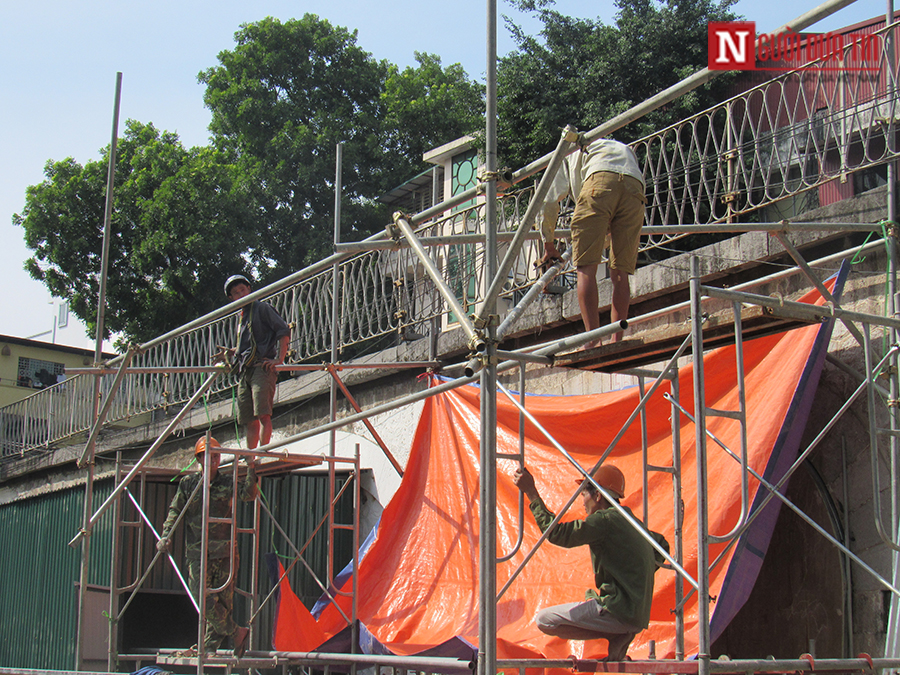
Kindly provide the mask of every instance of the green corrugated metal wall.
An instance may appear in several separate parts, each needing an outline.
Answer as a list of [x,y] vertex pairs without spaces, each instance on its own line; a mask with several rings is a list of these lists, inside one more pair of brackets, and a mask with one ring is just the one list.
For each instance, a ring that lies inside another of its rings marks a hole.
[[[81,486],[0,507],[0,653],[0,667],[67,670],[74,667],[77,597],[76,584],[80,577],[81,549],[67,546],[81,526],[85,487]],[[328,476],[319,474],[292,474],[261,479],[260,490],[273,514],[296,546],[303,546],[328,507]],[[89,584],[108,587],[111,549],[111,511],[100,520],[92,535]],[[278,553],[287,567],[293,555],[289,545],[264,515],[261,522],[260,554]],[[323,527],[303,554],[322,580],[327,579],[327,533]],[[289,577],[294,591],[309,607],[322,593],[303,566],[297,565]],[[151,487],[147,508],[159,528],[175,485],[158,484]],[[352,558],[352,534],[348,531],[335,532],[334,573],[343,568]],[[346,492],[335,509],[338,524],[351,524],[353,509],[351,489]],[[246,537],[242,537],[242,563],[237,584],[249,590],[251,570]],[[162,566],[146,585],[145,590],[172,587],[167,566]],[[112,481],[97,482],[93,501],[95,510],[111,492]],[[259,616],[259,635],[271,635],[273,606]],[[243,598],[236,596],[235,616],[244,625],[250,615]],[[265,598],[271,586],[264,562],[260,563],[260,595]],[[241,503],[240,524],[250,524],[250,505]],[[337,476],[336,492],[346,480],[346,476]],[[147,541],[145,555],[152,555],[154,548]],[[134,549],[126,543],[122,554]],[[141,562],[135,571],[142,572],[145,568]]]
[[[306,473],[267,477],[260,481],[261,494],[278,523],[296,546],[302,548],[327,510],[329,496],[327,475]],[[294,558],[293,551],[264,514],[261,519],[260,538],[260,551],[263,558],[268,552],[277,554],[286,568]],[[323,592],[302,565],[297,564],[289,575],[292,591],[310,608]],[[327,582],[327,528],[323,527],[312,540],[304,552],[304,558],[323,582]],[[334,536],[334,575],[352,560],[352,531],[338,530]],[[335,508],[335,521],[339,524],[351,524],[353,511],[352,485],[343,495]],[[275,604],[270,602],[270,606],[260,614],[258,626],[260,636],[272,635],[272,617]],[[250,565],[245,563],[250,559],[242,550],[242,562],[239,575],[239,587],[250,588]],[[260,560],[260,595],[263,599],[273,586],[266,572],[265,561]],[[235,595],[235,615],[239,623],[245,624],[249,614],[243,599]],[[336,478],[335,494],[339,491],[348,478],[339,474]],[[246,511],[240,515],[241,523],[250,523],[249,505],[242,504]],[[264,643],[260,648],[269,649]]]
[[[85,487],[79,487],[0,506],[0,613],[0,666],[20,668],[74,669],[75,632],[77,604],[77,584],[80,578],[82,548],[70,548],[67,543],[76,535],[82,524]],[[108,586],[110,564],[111,518],[103,517],[94,530],[91,542],[91,562],[88,583]],[[111,481],[98,481],[95,486],[94,505],[99,505],[111,492]]]

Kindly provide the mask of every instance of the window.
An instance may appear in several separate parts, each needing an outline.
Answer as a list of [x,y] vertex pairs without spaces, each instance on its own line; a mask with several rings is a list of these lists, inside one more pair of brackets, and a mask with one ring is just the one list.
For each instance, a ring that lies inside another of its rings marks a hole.
[[64,379],[65,364],[24,357],[20,357],[18,362],[17,385],[23,387],[41,389],[56,384]]
[[[448,284],[464,310],[468,311],[474,302],[478,289],[476,268],[477,248],[472,244],[448,246],[446,276]],[[452,177],[451,192],[455,195],[477,184],[478,156],[476,150],[470,150],[452,158]],[[470,210],[453,221],[453,231],[460,229],[467,233],[479,232],[479,214],[474,210]],[[473,199],[454,208],[456,211],[468,209],[475,204],[477,200]],[[455,323],[459,320],[449,311],[448,322]]]

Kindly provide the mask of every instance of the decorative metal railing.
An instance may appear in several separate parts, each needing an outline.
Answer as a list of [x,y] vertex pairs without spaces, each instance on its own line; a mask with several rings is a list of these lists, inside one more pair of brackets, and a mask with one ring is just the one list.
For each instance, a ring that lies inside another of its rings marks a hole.
[[[887,53],[882,29],[878,55],[868,62],[878,71],[842,76],[813,66],[784,73],[699,114],[635,142],[647,182],[647,226],[702,224],[756,220],[764,207],[804,199],[838,181],[836,199],[841,198],[840,184],[855,173],[897,159],[897,61]],[[454,320],[410,249],[371,250],[342,260],[337,266],[339,299],[333,302],[333,269],[311,274],[266,299],[292,324],[289,362],[312,363],[329,358],[334,339],[341,357],[380,350],[391,344],[450,327]],[[135,356],[131,366],[169,371],[127,375],[116,393],[107,419],[110,424],[134,424],[189,399],[204,379],[203,373],[179,371],[189,366],[207,366],[218,345],[232,345],[236,331],[236,313],[178,335]],[[93,376],[76,376],[0,410],[0,459],[13,460],[85,434],[92,422]],[[467,312],[480,302],[486,287],[483,243],[460,239],[462,235],[483,233],[483,203],[463,207],[419,228],[419,236],[443,238],[430,250],[437,265]],[[526,245],[509,275],[504,294],[513,300],[537,278],[535,263],[540,253],[536,245]],[[522,219],[533,190],[531,185],[500,197],[498,230],[514,231]],[[686,233],[655,234],[650,230],[641,249],[663,248]],[[234,383],[230,377],[221,377],[209,396],[225,396]],[[336,334],[332,328],[332,306],[340,308]],[[113,375],[101,377],[101,393],[109,390]],[[560,226],[565,229],[566,209]]]
[[[885,164],[899,155],[895,125],[898,120],[897,58],[888,52],[887,30],[897,31],[894,25],[845,43],[842,58],[824,58],[766,81],[684,121],[639,140],[633,146],[642,160],[648,187],[647,225],[747,222],[753,213],[757,219],[765,207],[797,201],[785,214],[782,207],[777,218],[759,219],[766,223],[799,213],[817,203],[814,190],[831,189],[830,202],[854,193],[843,185],[854,173]],[[645,246],[650,249],[686,235],[649,235]],[[865,55],[858,54],[860,40],[865,42]]]

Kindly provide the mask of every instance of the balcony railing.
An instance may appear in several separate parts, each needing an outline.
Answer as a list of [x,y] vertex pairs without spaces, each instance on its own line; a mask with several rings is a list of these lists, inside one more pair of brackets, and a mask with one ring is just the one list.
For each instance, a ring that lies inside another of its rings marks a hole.
[[[696,115],[633,144],[642,162],[647,186],[648,205],[642,250],[663,249],[685,233],[653,234],[652,226],[708,224],[747,221],[764,206],[807,194],[834,179],[897,159],[897,60],[889,60],[882,38],[877,75],[841,76],[812,67],[782,74]],[[452,326],[453,318],[410,249],[374,250],[342,258],[337,266],[339,301],[333,299],[333,269],[298,275],[296,282],[266,298],[292,324],[289,363],[315,363],[329,359],[334,339],[340,358],[351,358],[363,350],[372,351]],[[217,345],[233,345],[237,322],[236,313],[185,331],[138,354],[131,364],[136,368],[173,369],[167,373],[128,374],[115,395],[107,419],[110,424],[135,423],[140,417],[187,401],[204,379],[203,373],[179,372],[175,368],[208,365]],[[10,461],[83,436],[92,423],[93,376],[78,375],[0,410],[0,460]],[[483,202],[445,215],[419,228],[419,236],[443,238],[430,249],[439,269],[467,312],[480,302],[486,287],[483,242],[459,238],[465,234],[483,234]],[[514,299],[535,280],[539,245],[526,245],[510,273],[504,293]],[[514,231],[522,219],[533,191],[530,185],[499,198],[499,232]],[[209,395],[224,397],[234,385],[233,378],[222,377]],[[108,391],[114,375],[101,377],[101,392]],[[336,333],[333,329],[332,310],[339,307]],[[567,228],[565,208],[560,228]]]

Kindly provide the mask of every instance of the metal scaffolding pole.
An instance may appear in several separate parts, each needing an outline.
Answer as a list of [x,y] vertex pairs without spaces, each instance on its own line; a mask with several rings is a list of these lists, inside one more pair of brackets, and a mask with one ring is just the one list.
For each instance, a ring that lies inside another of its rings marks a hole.
[[[488,292],[479,317],[480,321],[485,327],[483,357],[485,365],[480,376],[481,394],[480,409],[481,415],[480,462],[479,603],[479,638],[477,668],[478,675],[495,675],[497,658],[496,553],[497,549],[496,480],[496,440],[497,330],[498,324],[496,296]],[[485,277],[493,286],[498,280],[497,217],[497,136],[496,60],[497,52],[497,0],[487,0],[486,99],[486,139],[485,161],[486,165],[485,222]],[[473,344],[473,351],[480,351],[477,344]]]
[[733,303],[732,307],[735,327],[735,369],[737,381],[738,405],[738,410],[734,411],[717,410],[710,408],[705,409],[705,415],[733,419],[738,421],[740,428],[740,438],[741,510],[736,524],[728,534],[722,535],[709,534],[709,541],[716,544],[737,537],[748,517],[750,508],[749,488],[746,396],[744,375],[743,344],[741,317],[741,306],[737,303]]
[[[391,452],[386,443],[376,429],[369,419],[364,419],[364,424],[386,457],[401,478],[403,475],[403,470],[401,465]],[[334,365],[328,363],[328,371],[332,378],[332,382],[337,385],[355,411],[360,413],[362,409],[346,385],[341,379]],[[336,403],[332,411],[331,419],[333,422],[336,418]],[[334,446],[335,432],[331,431],[332,447]],[[332,449],[332,457],[336,454]]]
[[[849,549],[844,543],[839,541],[779,491],[787,478],[782,478],[778,485],[774,485],[753,469],[748,466],[747,472],[754,477],[769,493],[747,520],[741,528],[743,532],[760,514],[773,497],[778,499],[794,512],[829,542],[836,547],[852,561],[856,563],[867,572],[879,583],[894,596],[900,596],[899,590]],[[740,458],[706,428],[705,434],[717,444],[736,461],[740,462]],[[681,413],[694,422],[695,417],[678,405]],[[728,544],[730,548],[736,541],[741,532],[736,534],[735,538]],[[721,558],[719,558],[710,566],[710,570],[716,567]]]
[[[461,328],[467,336],[469,347],[474,351],[483,351],[483,336],[475,329],[470,318],[451,288],[447,284],[443,278],[439,269],[423,246],[419,243],[418,239],[407,217],[397,211],[394,215],[394,223],[409,243],[412,250],[419,259],[435,287],[456,318]],[[492,204],[496,207],[495,199],[487,199],[486,209]]]
[[[528,206],[520,224],[499,268],[487,276],[490,281],[490,286],[486,292],[483,307],[477,319],[484,321],[490,316],[489,311],[496,309],[496,302],[507,280],[507,276],[515,261],[538,214],[542,208],[548,192],[565,158],[578,140],[578,135],[575,127],[567,126],[563,131],[557,146]],[[492,150],[488,150],[487,184],[488,190],[486,208],[486,229],[491,221],[488,210],[496,214],[496,134],[494,134],[494,162],[490,161]],[[494,237],[494,244],[496,248],[496,226],[492,230],[487,230],[487,237]],[[491,124],[490,114],[487,123]]]
[[[772,223],[712,223],[700,225],[655,225],[642,227],[642,234],[655,235],[666,234],[763,232],[768,233],[807,232],[871,232],[880,230],[879,223],[853,223],[793,222],[786,220]],[[409,243],[403,240],[393,240],[373,241],[366,240],[338,244],[334,249],[340,253],[357,253],[382,250],[397,250],[410,247]],[[451,235],[418,237],[419,243],[424,247],[446,246],[452,244],[483,244],[486,236],[480,233],[460,233]],[[497,242],[508,242],[519,236],[517,232],[497,232]],[[540,232],[532,230],[521,235],[526,241],[537,240],[542,236]],[[555,231],[560,238],[571,238],[571,230],[561,228]],[[460,216],[458,212],[447,218]]]
[[739,303],[760,305],[772,309],[777,314],[815,320],[824,320],[830,318],[849,319],[894,329],[900,328],[900,319],[847,310],[833,306],[824,306],[784,300],[714,287],[702,286],[698,291],[703,294],[712,298],[723,299]]
[[[894,524],[896,504],[892,500],[891,507],[891,523],[888,527],[884,527],[881,497],[880,472],[880,459],[878,449],[879,432],[875,412],[875,392],[873,387],[867,387],[870,459],[872,480],[872,494],[874,518],[877,533],[884,544],[895,553],[900,552],[900,546],[891,538],[897,534]],[[864,357],[866,368],[866,380],[872,382],[878,374],[872,367],[872,347],[869,326],[867,323],[863,328],[864,348]],[[894,479],[889,487],[892,497],[895,493]],[[891,461],[890,465],[892,478],[894,465]],[[885,357],[890,359],[895,352]]]
[[[202,527],[201,531],[199,577],[197,584],[198,617],[197,632],[197,675],[203,675],[203,666],[206,655],[205,635],[206,631],[207,609],[209,562],[208,558],[209,544],[210,514],[210,471],[212,451],[203,452],[202,478],[200,482],[202,489],[201,518]],[[211,439],[209,431],[207,431],[204,448],[211,449]],[[233,574],[233,555],[232,557],[231,571]]]
[[706,438],[705,430],[706,420],[703,355],[702,313],[699,262],[699,258],[692,256],[690,284],[691,300],[694,406],[696,419],[695,428],[696,465],[697,477],[696,484],[697,518],[698,642],[698,655],[699,675],[710,675],[710,647],[709,574],[707,469]]
[[[897,286],[897,183],[897,163],[892,161],[887,164],[887,199],[886,210],[889,223],[889,235],[887,239],[888,267],[888,291],[886,313],[895,318],[900,318],[900,299]],[[900,479],[900,421],[896,407],[889,407],[890,427],[889,437],[891,466],[890,478],[892,515],[891,532],[900,541],[900,497],[898,497],[897,484]],[[892,594],[888,617],[888,624],[885,649],[885,656],[897,656],[900,652],[900,598]],[[900,358],[895,354],[890,361],[890,400],[897,401],[900,397]],[[887,32],[885,38],[888,61],[893,68],[895,61],[896,42],[896,29]],[[895,585],[900,585],[900,554],[895,550],[892,555],[893,574],[891,579]],[[896,129],[895,114],[886,115],[888,127],[887,134],[890,141],[896,143]],[[885,26],[894,21],[894,0],[886,0]],[[897,84],[890,72],[886,80],[887,99],[891,99]],[[890,332],[891,344],[896,344],[900,336],[900,332],[893,328]]]
[[[133,599],[159,558],[163,555],[162,551],[157,551],[144,574],[131,589],[132,594],[121,609],[114,607],[115,612],[110,612],[116,623],[121,619]],[[200,612],[198,601],[194,596],[187,581],[170,553],[166,552],[165,554],[174,572],[189,598],[196,611]],[[159,541],[161,537],[154,527],[149,517],[128,489],[126,487],[125,491],[141,519],[153,535],[153,541],[154,545]],[[183,520],[186,512],[186,508],[178,516],[173,524],[173,531],[177,529]],[[202,489],[202,483],[198,482],[187,502],[189,504]],[[119,553],[117,548],[113,548],[113,558],[118,561]],[[142,473],[142,500],[145,480]],[[116,508],[120,507],[120,500],[116,500]]]
[[[804,275],[816,288],[825,300],[837,306],[837,304],[833,296],[824,285],[815,275],[805,260],[797,249],[786,237],[783,233],[775,233],[776,237],[782,245],[789,253]],[[840,319],[847,329],[861,346],[863,342],[863,337],[858,328],[851,321]]]
[[[95,363],[101,362],[104,336],[105,299],[110,238],[111,217],[115,174],[119,111],[121,96],[122,73],[118,72],[116,78],[116,88],[109,158],[104,218],[104,231],[101,258],[101,264],[94,359]],[[84,654],[85,606],[90,555],[91,513],[93,509],[94,465],[93,447],[88,447],[79,464],[87,473],[83,511],[83,531],[86,535],[83,540],[80,579],[78,589],[77,616],[75,648],[75,668],[80,671],[84,665]],[[94,397],[91,403],[95,422],[99,419],[100,376],[95,377]]]
[[[85,468],[88,462],[93,460],[96,438],[104,423],[109,410],[135,353],[134,347],[128,349],[111,385],[107,393],[103,403],[96,415],[82,454],[78,464],[78,468]],[[100,382],[101,374],[97,372],[96,383]]]
[[[338,371],[346,370],[424,368],[434,368],[440,366],[439,361],[403,361],[398,362],[364,363],[365,364],[349,363],[294,364],[284,364],[273,367],[276,372],[305,372],[326,371],[331,367]],[[127,374],[158,374],[222,372],[223,368],[219,365],[210,365],[206,366],[158,367],[127,367]],[[114,370],[102,365],[98,367],[67,368],[66,373],[71,375],[86,374],[108,374]]]
[[[340,267],[336,261],[332,268],[332,284],[331,359],[332,363],[337,362],[339,354],[340,326],[338,317],[341,308],[339,275]],[[342,143],[338,143],[336,147],[335,178],[334,229],[334,246],[340,243],[342,171]],[[334,520],[333,507],[329,509],[329,526],[327,532],[327,580],[330,587],[333,579],[334,561]],[[329,384],[329,415],[331,422],[337,419],[338,386],[336,373],[332,370],[332,377]],[[328,464],[328,480],[329,504],[333,504],[335,496],[335,469],[333,461]],[[333,458],[337,455],[337,447],[336,428],[329,433],[329,456]],[[356,651],[356,640],[351,640],[351,651]]]
[[[676,409],[673,405],[671,417],[673,468],[672,466],[673,486],[674,538],[672,555],[679,565],[683,565],[683,552],[684,548],[683,535],[684,511],[683,506],[680,419]],[[675,656],[676,660],[683,660],[685,656],[684,623],[684,581],[679,574],[675,582],[675,611],[676,637]],[[671,377],[672,386],[671,395],[675,402],[680,402],[680,386],[677,374],[677,364],[673,363],[672,367],[675,371]]]
[[[118,550],[120,537],[123,526],[121,503],[118,499],[113,506],[113,525],[111,541],[109,600],[109,606],[108,613],[110,618],[108,626],[107,638],[108,642],[107,667],[108,671],[114,671],[118,664],[118,606],[121,562],[114,553]],[[121,452],[117,452],[115,478],[117,484],[121,478]]]

